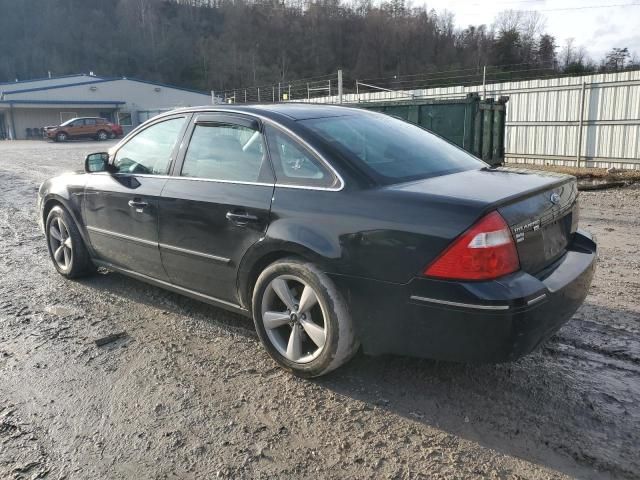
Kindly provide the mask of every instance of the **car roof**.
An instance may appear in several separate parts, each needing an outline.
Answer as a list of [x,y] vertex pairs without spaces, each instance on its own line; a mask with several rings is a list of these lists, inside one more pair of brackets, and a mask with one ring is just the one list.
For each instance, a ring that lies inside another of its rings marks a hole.
[[74,117],[65,121],[65,122],[77,120],[92,119],[105,119],[102,117],[98,117],[84,116],[82,117]]
[[[244,113],[258,115],[274,119],[285,117],[292,120],[302,120],[314,118],[336,117],[361,113],[364,111],[358,108],[333,105],[320,105],[304,103],[286,103],[284,104],[260,104],[253,105],[219,104],[206,106],[182,108],[177,111],[187,112],[212,112],[217,111],[221,112]],[[168,114],[175,113],[176,110],[165,113]]]

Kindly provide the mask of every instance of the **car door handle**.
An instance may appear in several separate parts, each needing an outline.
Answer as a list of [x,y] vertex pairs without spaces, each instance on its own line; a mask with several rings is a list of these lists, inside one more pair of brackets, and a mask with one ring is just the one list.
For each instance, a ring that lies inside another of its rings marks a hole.
[[136,199],[128,201],[128,205],[132,208],[143,208],[148,206],[148,203],[141,200],[137,200]]
[[241,226],[246,225],[251,222],[256,222],[260,220],[257,216],[250,214],[246,212],[239,213],[235,213],[229,210],[225,215],[228,220],[237,225]]

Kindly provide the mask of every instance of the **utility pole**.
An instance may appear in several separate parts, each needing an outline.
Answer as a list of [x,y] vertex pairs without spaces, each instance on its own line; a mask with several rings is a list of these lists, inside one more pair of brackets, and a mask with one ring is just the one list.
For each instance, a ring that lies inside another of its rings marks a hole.
[[343,103],[343,73],[342,69],[338,69],[338,103],[341,104]]
[[483,100],[486,100],[486,65],[484,65],[483,68]]

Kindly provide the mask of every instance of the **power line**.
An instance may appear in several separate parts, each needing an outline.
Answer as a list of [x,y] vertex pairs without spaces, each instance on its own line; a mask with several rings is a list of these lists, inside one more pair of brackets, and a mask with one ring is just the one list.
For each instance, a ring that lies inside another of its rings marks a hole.
[[530,10],[531,11],[545,12],[558,11],[565,11],[582,10],[591,9],[610,8],[625,7],[636,6],[640,6],[640,3],[632,3],[628,4],[602,5],[585,6],[575,7],[567,7],[546,9],[542,9]]
[[[483,66],[482,65],[475,67],[440,70],[411,74],[401,74],[392,76],[376,77],[359,78],[356,80],[371,81],[395,79],[406,78],[411,77],[445,75],[444,74],[469,72],[473,71],[481,74]],[[548,62],[536,63],[530,62],[526,62],[498,65],[486,65],[486,69],[503,69],[508,67],[525,66],[539,66],[541,69],[554,67],[553,62]]]
[[[615,8],[624,7],[635,7],[640,6],[640,3],[626,3],[626,4],[596,5],[583,6],[573,7],[567,7],[540,9],[531,9],[517,10],[523,12],[552,12],[569,11],[573,11],[595,9]],[[465,11],[465,13],[470,14],[479,14],[485,12],[476,10],[474,11]]]

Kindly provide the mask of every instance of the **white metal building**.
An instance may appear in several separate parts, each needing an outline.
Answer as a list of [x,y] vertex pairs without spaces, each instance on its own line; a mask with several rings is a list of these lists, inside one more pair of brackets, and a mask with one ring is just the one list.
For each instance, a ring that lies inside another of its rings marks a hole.
[[71,118],[86,116],[99,116],[122,125],[126,133],[140,123],[161,112],[178,107],[211,104],[211,96],[207,93],[164,84],[129,78],[103,78],[92,75],[81,74],[68,76],[4,83],[0,83],[0,138],[19,139],[38,137],[41,128],[48,125],[57,125]]

